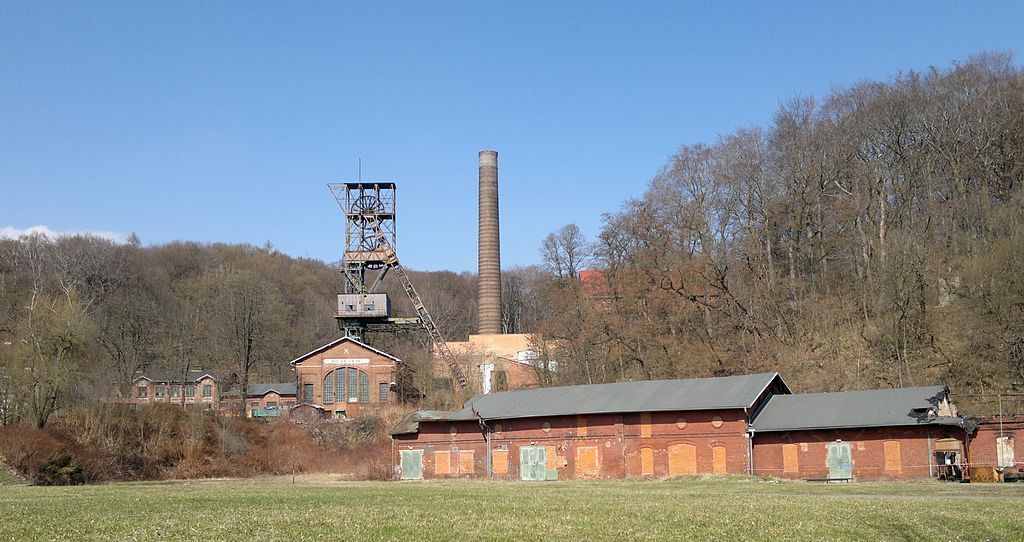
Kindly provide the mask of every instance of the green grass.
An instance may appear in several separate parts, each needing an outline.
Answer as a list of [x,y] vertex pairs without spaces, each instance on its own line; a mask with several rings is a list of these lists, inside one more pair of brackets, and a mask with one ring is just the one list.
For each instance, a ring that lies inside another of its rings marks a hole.
[[382,540],[618,540],[1024,540],[1024,484],[816,484],[800,482],[772,482],[735,477],[648,481],[515,483],[478,481],[410,482],[302,482],[293,486],[288,479],[127,484],[56,488],[17,486],[0,486],[0,539],[5,540]]
[[2,462],[0,462],[0,486],[5,485],[23,484],[24,482],[17,476]]

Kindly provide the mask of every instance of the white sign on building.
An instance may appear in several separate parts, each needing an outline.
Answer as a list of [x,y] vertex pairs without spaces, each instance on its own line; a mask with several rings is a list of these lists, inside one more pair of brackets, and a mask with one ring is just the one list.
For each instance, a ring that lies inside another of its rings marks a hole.
[[326,358],[322,361],[324,365],[369,365],[370,361],[368,358]]

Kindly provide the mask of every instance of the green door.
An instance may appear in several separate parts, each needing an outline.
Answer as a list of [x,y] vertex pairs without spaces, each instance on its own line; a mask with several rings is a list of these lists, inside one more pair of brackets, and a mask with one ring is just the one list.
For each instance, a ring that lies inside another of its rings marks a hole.
[[400,450],[401,464],[401,479],[405,480],[412,479],[422,479],[422,450]]
[[540,446],[524,446],[520,448],[520,472],[522,480],[539,481],[545,480],[546,476],[546,451],[544,447]]
[[847,442],[837,441],[827,443],[827,461],[829,469],[829,479],[852,479],[852,453],[851,444]]

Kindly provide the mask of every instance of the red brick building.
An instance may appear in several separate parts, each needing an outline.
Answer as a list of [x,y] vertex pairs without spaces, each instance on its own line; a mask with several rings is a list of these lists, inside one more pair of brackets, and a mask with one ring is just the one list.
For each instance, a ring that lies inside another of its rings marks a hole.
[[972,425],[958,415],[948,396],[948,389],[941,386],[927,387],[774,396],[756,416],[750,428],[753,442],[752,474],[801,479],[838,479],[861,480],[938,478],[947,465],[962,469],[965,462],[965,443]]
[[660,477],[700,473],[748,473],[751,452],[747,429],[753,415],[771,396],[790,392],[778,373],[761,374],[700,379],[629,382],[521,390],[475,396],[458,412],[421,411],[408,415],[392,432],[396,470],[403,479],[458,477],[535,480],[586,478]]
[[358,416],[361,409],[395,401],[393,389],[397,365],[402,360],[349,337],[342,337],[318,348],[290,362],[296,372],[297,392],[296,404],[308,404],[321,408],[328,417],[338,419]]
[[250,384],[245,398],[246,408],[246,416],[252,418],[276,418],[286,415],[292,407],[296,406],[297,390],[295,382],[285,383]]
[[218,379],[210,372],[200,369],[189,370],[186,374],[173,374],[154,369],[136,372],[132,382],[133,386],[129,398],[114,398],[109,402],[125,403],[133,405],[172,404],[197,407],[206,410],[219,410],[221,397]]
[[1020,472],[1024,465],[1024,420],[1024,416],[1008,416],[1001,419],[997,417],[985,418],[978,420],[978,427],[971,440],[969,454],[971,467],[979,469],[993,469],[998,473],[1004,474],[1008,472],[1015,473]]

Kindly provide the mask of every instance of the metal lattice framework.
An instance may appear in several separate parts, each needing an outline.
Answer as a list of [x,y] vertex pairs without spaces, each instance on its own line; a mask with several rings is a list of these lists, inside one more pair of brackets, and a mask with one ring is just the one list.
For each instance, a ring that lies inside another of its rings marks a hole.
[[[418,322],[431,338],[435,351],[447,364],[454,380],[462,391],[468,388],[468,382],[461,368],[456,361],[442,334],[414,287],[399,259],[395,250],[396,240],[395,213],[396,205],[395,184],[379,182],[329,183],[328,187],[346,216],[346,240],[342,263],[342,272],[344,276],[344,293],[349,294],[372,294],[380,285],[389,269],[394,269],[417,314]],[[365,318],[338,318],[346,336],[359,336],[370,324]],[[367,286],[367,270],[378,271],[371,286]],[[387,318],[388,324],[397,326],[400,319]]]
[[[328,187],[346,216],[345,231],[345,247],[342,259],[342,270],[345,277],[344,293],[372,293],[380,283],[387,269],[386,255],[378,241],[376,228],[380,229],[392,247],[396,245],[396,196],[395,183],[385,182],[357,182],[353,183],[329,183]],[[381,272],[369,288],[366,283],[366,270],[380,270]]]

